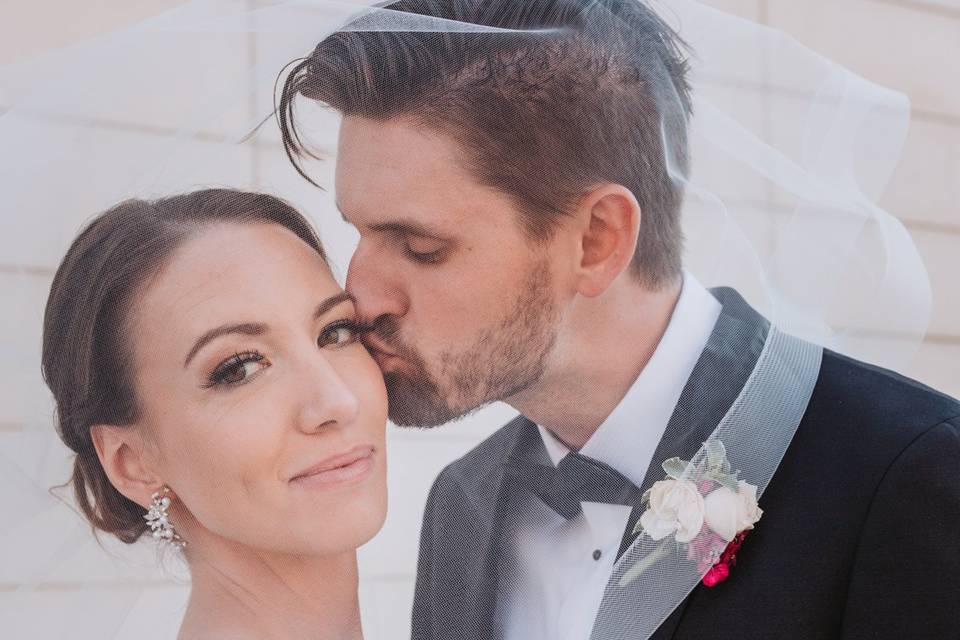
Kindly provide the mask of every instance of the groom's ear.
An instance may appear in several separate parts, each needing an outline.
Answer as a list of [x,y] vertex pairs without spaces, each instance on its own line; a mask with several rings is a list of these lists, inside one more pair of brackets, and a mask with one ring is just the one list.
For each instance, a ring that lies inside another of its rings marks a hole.
[[641,220],[640,206],[632,192],[621,185],[607,184],[593,190],[582,199],[576,217],[579,222],[579,263],[577,267],[577,291],[585,296],[592,297],[600,295],[629,267],[636,249]]
[[150,496],[164,483],[154,471],[147,445],[138,426],[121,426],[98,424],[91,427],[91,438],[102,467],[111,484],[124,496],[146,508],[150,502]]

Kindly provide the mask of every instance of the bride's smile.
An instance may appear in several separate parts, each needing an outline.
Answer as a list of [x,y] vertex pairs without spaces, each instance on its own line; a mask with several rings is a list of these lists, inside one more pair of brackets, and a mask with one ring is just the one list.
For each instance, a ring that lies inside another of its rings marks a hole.
[[373,445],[367,444],[361,444],[350,448],[344,453],[327,458],[294,475],[290,480],[291,486],[298,487],[319,489],[357,482],[369,477],[375,466],[375,449]]

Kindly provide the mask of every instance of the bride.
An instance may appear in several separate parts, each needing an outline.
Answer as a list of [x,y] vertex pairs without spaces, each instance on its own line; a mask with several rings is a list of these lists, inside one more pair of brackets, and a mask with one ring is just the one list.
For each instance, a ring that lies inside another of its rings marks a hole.
[[293,207],[269,195],[212,188],[153,201],[128,200],[97,216],[76,238],[56,272],[46,308],[43,331],[43,373],[56,401],[59,436],[77,454],[72,481],[78,503],[93,526],[130,544],[148,534],[182,550],[192,575],[192,589],[179,638],[361,638],[355,550],[381,529],[386,513],[385,453],[386,395],[380,370],[360,342],[353,300],[333,280],[321,243],[308,222]]

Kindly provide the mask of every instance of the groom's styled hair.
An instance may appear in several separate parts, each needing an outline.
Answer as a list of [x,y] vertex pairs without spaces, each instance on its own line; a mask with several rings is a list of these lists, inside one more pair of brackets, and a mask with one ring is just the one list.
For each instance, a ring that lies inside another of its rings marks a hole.
[[[278,112],[286,152],[299,172],[312,182],[299,161],[311,154],[298,132],[293,110],[298,94],[326,104],[343,114],[379,120],[402,118],[452,137],[463,148],[465,165],[480,182],[508,194],[520,209],[524,229],[534,242],[549,238],[557,221],[593,184],[611,182],[623,185],[636,196],[642,211],[641,231],[631,270],[648,287],[656,288],[675,280],[681,268],[682,236],[679,217],[688,165],[687,127],[692,108],[683,43],[678,35],[641,0],[398,0],[382,9],[443,19],[435,25],[441,29],[451,21],[495,27],[505,31],[484,33],[364,30],[361,16],[351,30],[336,32],[320,42],[310,56],[294,64],[280,92]],[[507,30],[541,30],[513,34]]]

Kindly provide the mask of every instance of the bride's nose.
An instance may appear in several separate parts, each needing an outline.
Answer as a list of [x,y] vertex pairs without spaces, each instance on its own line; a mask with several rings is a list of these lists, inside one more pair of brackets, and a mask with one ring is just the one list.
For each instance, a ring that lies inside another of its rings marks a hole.
[[313,433],[324,428],[337,426],[348,427],[352,425],[359,412],[359,400],[355,392],[333,365],[321,354],[314,354],[310,361],[306,363],[298,389],[300,409],[297,419],[297,428],[305,433]]

